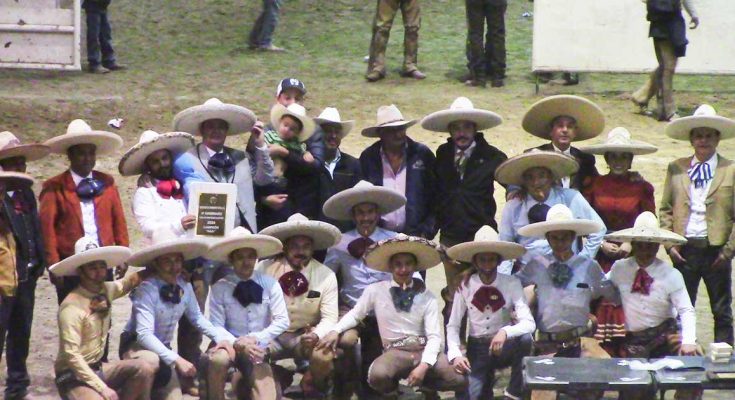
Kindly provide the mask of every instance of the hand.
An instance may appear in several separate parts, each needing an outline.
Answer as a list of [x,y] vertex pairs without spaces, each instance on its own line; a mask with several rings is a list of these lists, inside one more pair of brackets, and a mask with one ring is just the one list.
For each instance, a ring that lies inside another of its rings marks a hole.
[[264,126],[263,122],[257,120],[251,131],[251,135],[249,140],[249,144],[259,148],[265,144],[263,136]]
[[627,242],[623,243],[619,246],[618,255],[620,257],[625,258],[629,256],[631,252],[632,248],[630,242]]
[[490,344],[490,350],[495,356],[499,355],[507,338],[507,334],[504,329],[501,329],[493,338]]
[[711,265],[710,268],[713,269],[720,269],[729,266],[731,262],[731,260],[722,254],[720,253],[716,259]]
[[254,363],[262,363],[267,355],[266,349],[264,349],[259,346],[256,338],[249,336],[244,336],[237,339],[235,343],[235,349],[237,352],[246,354],[250,361]]
[[213,352],[215,352],[219,350],[223,350],[227,353],[230,360],[234,360],[235,358],[235,351],[231,342],[225,340],[220,342],[213,348]]
[[196,224],[196,216],[192,215],[187,215],[181,218],[181,224],[184,230],[188,230],[194,228]]
[[310,152],[306,151],[303,156],[303,160],[308,163],[310,164],[314,162],[315,160],[313,156]]
[[673,246],[675,247],[671,247],[669,251],[669,255],[672,261],[675,265],[680,265],[686,263],[686,259],[681,256],[679,252],[680,248],[679,246]]
[[329,349],[335,352],[339,338],[339,334],[335,331],[330,331],[327,335],[318,342],[315,348],[318,350],[325,349]]
[[470,364],[468,358],[460,356],[455,358],[451,362],[454,368],[455,372],[463,375],[471,372]]
[[697,354],[697,346],[693,344],[682,344],[680,347],[679,351],[679,355],[684,356],[696,356]]
[[115,268],[115,279],[122,279],[126,275],[128,268],[128,267],[127,263],[123,263]]
[[309,333],[303,334],[300,338],[302,345],[308,348],[312,348],[316,345],[319,340],[318,336],[315,333],[311,332]]
[[269,147],[269,151],[271,156],[279,157],[284,158],[288,156],[289,154],[289,150],[282,146],[277,144],[270,144]]
[[281,209],[284,205],[288,198],[288,194],[274,194],[266,197],[263,201],[266,206],[276,211]]
[[699,19],[699,17],[691,17],[691,22],[690,20],[689,28],[692,29],[692,30],[697,28],[700,22]]
[[119,399],[118,395],[115,390],[114,390],[109,387],[105,387],[102,391],[101,393],[102,397],[106,400],[117,400]]
[[618,245],[614,243],[610,242],[604,241],[601,246],[600,249],[606,256],[613,258],[617,256],[619,252],[620,249]]
[[420,386],[422,383],[429,368],[429,365],[423,362],[421,362],[418,366],[413,369],[407,378],[408,386]]
[[182,376],[189,378],[195,377],[197,372],[195,367],[193,364],[181,357],[178,357],[176,360],[174,365],[177,372]]

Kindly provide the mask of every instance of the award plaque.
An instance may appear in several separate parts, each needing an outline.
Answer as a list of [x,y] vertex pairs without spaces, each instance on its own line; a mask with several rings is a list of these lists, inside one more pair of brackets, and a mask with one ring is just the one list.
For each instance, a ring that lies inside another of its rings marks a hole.
[[189,214],[196,216],[196,223],[195,228],[191,230],[193,236],[214,240],[224,238],[234,226],[235,222],[237,187],[233,184],[229,183],[195,182],[191,184],[189,195]]

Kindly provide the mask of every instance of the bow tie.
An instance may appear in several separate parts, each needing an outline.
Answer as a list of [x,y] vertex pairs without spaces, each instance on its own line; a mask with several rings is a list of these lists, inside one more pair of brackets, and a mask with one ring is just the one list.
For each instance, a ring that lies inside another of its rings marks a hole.
[[696,188],[701,188],[705,186],[708,181],[712,179],[712,173],[711,168],[709,164],[705,162],[698,162],[689,168],[688,173],[690,179],[694,184]]
[[101,194],[104,189],[104,184],[99,180],[91,178],[83,178],[79,183],[76,188],[76,193],[79,198],[83,200],[89,200],[94,198]]
[[638,268],[634,280],[631,291],[633,293],[639,293],[643,295],[649,295],[651,287],[653,283],[654,279],[642,268]]
[[168,284],[161,287],[159,292],[161,299],[165,302],[176,304],[180,303],[184,293],[184,290],[177,284]]
[[222,152],[223,153],[217,153],[210,157],[208,164],[209,167],[220,170],[228,174],[235,173],[235,165],[230,157],[226,153]]
[[547,204],[540,203],[531,207],[528,211],[527,215],[529,224],[546,221],[546,217],[548,212],[550,208]]
[[263,287],[251,280],[239,282],[233,292],[233,295],[243,307],[247,307],[249,305],[253,303],[258,304],[262,304]]
[[30,204],[23,199],[22,193],[17,189],[13,194],[12,198],[13,204],[14,209],[17,214],[28,214],[32,212]]
[[394,306],[399,311],[410,312],[414,299],[416,295],[423,292],[425,287],[423,281],[413,278],[413,286],[403,289],[397,286],[393,286],[390,288],[390,292]]
[[307,278],[299,271],[291,271],[281,276],[278,281],[284,293],[285,294],[291,297],[296,297],[302,295],[307,292],[309,285]]
[[181,186],[179,182],[175,179],[170,179],[168,180],[163,180],[159,181],[156,185],[157,192],[161,197],[165,199],[169,199],[172,197],[175,199],[183,199],[183,191]]
[[571,268],[566,264],[558,262],[553,262],[548,268],[552,281],[553,285],[557,288],[565,288],[573,276],[573,272]]
[[375,243],[372,239],[364,237],[359,238],[354,240],[349,243],[347,249],[351,256],[357,259],[361,259],[368,247],[369,247]]
[[100,294],[95,296],[91,299],[89,307],[92,313],[97,313],[104,314],[108,312],[110,308],[110,300],[104,295]]
[[489,307],[494,313],[505,305],[504,295],[495,287],[491,286],[483,286],[476,291],[471,302],[471,303],[483,313]]

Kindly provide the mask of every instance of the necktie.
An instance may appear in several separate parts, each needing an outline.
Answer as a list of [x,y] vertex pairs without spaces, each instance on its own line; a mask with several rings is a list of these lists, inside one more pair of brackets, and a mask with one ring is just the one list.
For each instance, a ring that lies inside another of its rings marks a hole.
[[471,303],[482,312],[486,311],[487,308],[491,308],[492,312],[495,312],[505,305],[504,297],[498,289],[492,286],[487,286],[483,285],[480,289],[477,290],[473,296]]
[[354,240],[349,243],[347,248],[350,255],[357,259],[361,259],[368,247],[369,247],[375,243],[372,239],[364,237],[359,238]]
[[709,164],[705,162],[698,162],[689,168],[688,173],[690,179],[694,184],[696,188],[701,188],[705,186],[708,181],[712,179],[712,172]]
[[13,194],[12,198],[14,209],[17,214],[28,214],[31,212],[31,208],[29,204],[23,200],[22,193],[17,189]]
[[302,295],[307,292],[309,285],[307,278],[299,271],[291,271],[279,277],[279,283],[284,293],[285,294],[291,297],[296,297]]
[[183,199],[183,191],[181,186],[179,182],[175,179],[171,179],[167,180],[158,181],[156,185],[157,192],[161,197],[165,199],[169,199],[172,197],[175,199]]
[[99,180],[91,178],[83,178],[79,183],[76,188],[76,192],[78,197],[83,200],[89,200],[101,194],[104,189],[104,184]]
[[161,287],[159,292],[161,299],[165,302],[176,304],[180,303],[184,293],[184,290],[177,284],[168,284]]
[[390,288],[390,292],[394,306],[399,311],[410,312],[414,299],[417,294],[422,293],[425,287],[422,281],[418,279],[413,279],[413,283],[411,287],[404,289],[397,286],[393,286]]
[[571,279],[573,275],[572,269],[566,264],[558,262],[554,262],[548,267],[551,277],[553,285],[557,288],[565,288]]
[[464,174],[467,162],[467,158],[464,150],[458,149],[455,154],[455,160],[454,158],[455,167],[461,180]]
[[643,295],[649,295],[651,286],[654,280],[643,268],[638,268],[634,280],[631,291],[633,293],[639,293]]
[[230,157],[225,153],[223,152],[215,154],[209,159],[208,164],[209,167],[223,172],[227,174],[235,173],[235,165]]
[[233,291],[233,295],[244,308],[251,304],[261,304],[262,302],[263,290],[262,286],[251,280],[246,281],[242,281],[237,284],[235,290]]

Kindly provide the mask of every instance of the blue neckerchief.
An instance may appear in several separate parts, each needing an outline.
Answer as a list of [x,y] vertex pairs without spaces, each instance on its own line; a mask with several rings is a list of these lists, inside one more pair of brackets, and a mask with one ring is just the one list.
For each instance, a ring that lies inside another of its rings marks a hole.
[[160,296],[163,301],[175,304],[179,304],[181,302],[184,292],[184,290],[177,284],[168,284],[161,287],[159,291]]
[[92,178],[83,178],[79,183],[76,188],[76,192],[78,197],[83,200],[89,200],[99,195],[103,192],[104,188],[104,184],[102,181]]
[[263,294],[263,287],[251,280],[239,282],[233,292],[233,295],[244,308],[253,303],[261,305]]
[[552,281],[553,285],[558,288],[565,288],[572,278],[573,272],[571,268],[567,264],[555,261],[548,268]]
[[690,179],[694,184],[696,188],[701,188],[705,186],[712,178],[712,173],[711,168],[709,164],[705,162],[698,162],[689,168],[688,173]]

